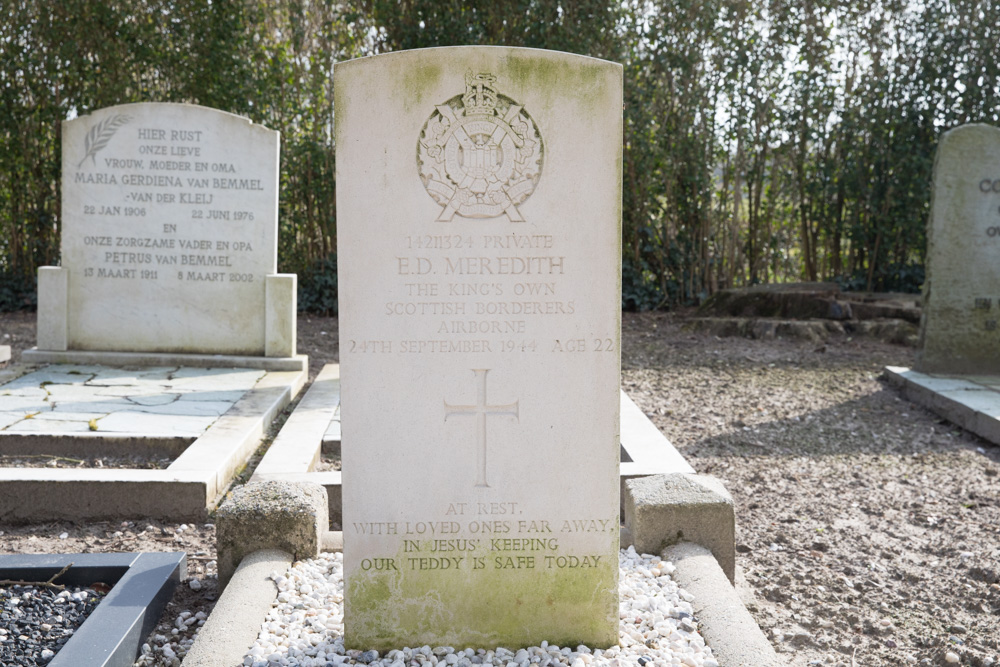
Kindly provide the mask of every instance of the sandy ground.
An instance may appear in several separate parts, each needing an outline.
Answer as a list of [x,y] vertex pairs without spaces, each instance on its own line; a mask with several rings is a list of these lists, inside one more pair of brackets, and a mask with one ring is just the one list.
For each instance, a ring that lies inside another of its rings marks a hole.
[[[834,338],[823,345],[793,340],[760,341],[689,333],[684,313],[643,313],[623,316],[623,383],[627,391],[699,472],[721,477],[736,500],[738,559],[740,590],[752,614],[790,665],[945,665],[950,656],[963,665],[989,665],[1000,656],[1000,450],[899,397],[880,377],[884,365],[910,365],[914,350],[866,339]],[[214,527],[201,524],[184,527],[123,516],[124,522],[19,526],[0,524],[0,552],[186,550],[191,574],[204,586],[197,592],[183,585],[157,631],[166,633],[179,612],[208,610],[214,602]],[[336,361],[336,319],[301,316],[298,326],[300,351],[310,356],[310,380],[326,362]],[[34,342],[33,314],[0,314],[0,344],[12,345],[15,357]]]

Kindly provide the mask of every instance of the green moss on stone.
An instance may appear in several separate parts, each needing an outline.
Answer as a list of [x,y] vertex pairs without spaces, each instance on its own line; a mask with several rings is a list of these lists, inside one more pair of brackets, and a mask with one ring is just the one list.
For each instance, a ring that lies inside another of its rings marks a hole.
[[[345,586],[345,643],[349,648],[386,650],[423,644],[489,648],[499,646],[518,648],[547,640],[553,644],[575,646],[582,643],[595,647],[607,647],[617,643],[618,620],[617,615],[617,536],[613,536],[612,552],[605,552],[598,567],[582,569],[547,569],[543,554],[536,554],[536,569],[504,570],[492,568],[495,552],[484,551],[459,554],[464,557],[461,570],[415,572],[408,569],[405,558],[414,554],[396,554],[401,572],[355,572]],[[468,570],[472,554],[489,560],[486,570]]]
[[435,105],[444,103],[445,100],[430,99],[429,95],[433,92],[444,73],[440,64],[427,62],[424,58],[419,64],[406,70],[405,77],[401,80],[403,88],[406,92],[402,97],[404,108],[408,111],[414,108],[421,109],[428,108],[428,115]]
[[508,54],[503,60],[501,65],[510,81],[518,81],[522,87],[529,86],[542,98],[567,97],[567,91],[572,91],[579,113],[590,114],[603,110],[606,100],[601,95],[587,94],[591,90],[598,91],[603,90],[608,66],[606,61],[581,57],[548,56],[543,53],[528,51],[517,51]]

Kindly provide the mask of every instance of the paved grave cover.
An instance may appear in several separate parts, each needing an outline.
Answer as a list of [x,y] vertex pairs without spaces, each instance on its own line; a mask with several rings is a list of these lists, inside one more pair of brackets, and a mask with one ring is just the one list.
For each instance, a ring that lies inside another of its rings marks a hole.
[[1000,376],[994,375],[924,374],[909,368],[889,366],[884,370],[890,383],[899,388],[906,398],[933,411],[945,419],[995,444],[1000,444]]
[[0,432],[10,434],[46,433],[51,434],[78,433],[100,435],[116,434],[140,436],[182,437],[189,440],[202,434],[266,374],[263,370],[244,369],[157,368],[127,369],[98,366],[54,365],[26,374],[0,387]]
[[116,517],[124,514],[189,520],[202,520],[258,446],[273,418],[291,401],[305,383],[306,371],[266,371],[261,369],[168,367],[116,368],[95,365],[53,364],[33,371],[23,365],[5,374],[8,381],[0,385],[0,519],[19,521],[72,520]]
[[950,130],[940,137],[935,160],[931,211],[928,229],[927,276],[924,286],[924,302],[917,370],[927,373],[1000,373],[1000,271],[1000,129],[983,124],[972,124]]
[[182,104],[142,103],[109,107],[63,123],[61,267],[42,267],[39,274],[38,350],[26,353],[25,360],[65,361],[57,352],[160,353],[262,357],[295,357],[295,275],[276,275],[279,134],[241,117],[208,108]]
[[611,646],[618,639],[617,561],[619,537],[620,237],[622,121],[622,70],[618,64],[562,53],[497,47],[456,47],[389,54],[335,65],[344,510],[345,633],[347,647],[386,649],[407,646],[528,646],[545,640],[562,645]]

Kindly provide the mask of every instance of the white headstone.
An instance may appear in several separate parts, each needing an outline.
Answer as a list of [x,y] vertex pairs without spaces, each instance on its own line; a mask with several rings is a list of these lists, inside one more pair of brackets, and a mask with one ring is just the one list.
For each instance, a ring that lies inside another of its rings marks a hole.
[[[110,107],[62,124],[62,267],[40,273],[39,349],[265,356],[294,355],[294,341],[287,340],[294,327],[294,277],[280,282],[276,275],[279,134],[230,113],[184,104],[146,103]],[[291,311],[267,316],[267,305],[287,311],[289,304],[277,304],[269,292],[288,294],[290,289]]]
[[547,640],[553,644],[607,646],[617,643],[617,556],[619,540],[620,239],[622,128],[622,68],[617,64],[563,53],[499,47],[457,47],[394,53],[335,66],[345,558],[345,633],[349,648],[384,648],[408,646],[525,646]]
[[927,270],[917,368],[921,371],[990,374],[1000,373],[1000,216],[1000,129],[981,123],[956,128],[941,135],[935,160],[930,221],[928,228]]

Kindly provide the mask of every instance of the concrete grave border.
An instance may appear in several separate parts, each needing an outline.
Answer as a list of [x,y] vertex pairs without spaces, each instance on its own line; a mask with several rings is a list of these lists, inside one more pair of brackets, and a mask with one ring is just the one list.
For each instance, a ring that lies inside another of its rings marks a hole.
[[[670,576],[683,588],[694,596],[694,608],[700,631],[721,665],[728,667],[776,667],[787,664],[775,651],[740,599],[739,595],[708,549],[699,545],[685,542],[666,549],[661,556],[673,563],[677,570]],[[244,557],[227,587],[223,591],[209,618],[199,632],[184,661],[185,667],[221,667],[239,663],[254,643],[278,593],[277,586],[269,576],[272,571],[281,571],[293,563],[292,555],[279,549],[262,549]],[[342,551],[341,547],[329,547],[324,543],[324,551]]]
[[306,370],[308,365],[307,355],[297,355],[285,357],[269,357],[218,355],[180,354],[148,352],[118,352],[59,350],[42,350],[32,348],[21,352],[21,363],[37,365],[48,364],[70,364],[116,366],[176,366],[206,368],[244,368],[278,372]]
[[[219,540],[220,583],[223,587],[219,600],[188,653],[184,664],[199,667],[218,667],[239,663],[253,644],[279,590],[269,573],[282,570],[294,562],[293,551],[301,558],[316,556],[315,551],[343,551],[342,532],[326,531],[324,489],[318,484],[273,481],[251,482],[220,507],[217,524],[219,534],[229,531],[235,539]],[[722,666],[776,667],[785,664],[748,612],[732,582],[732,573],[725,571],[711,548],[684,540],[664,549],[637,547],[637,551],[657,552],[674,564],[676,571],[670,576],[694,597],[694,607],[702,635]],[[683,495],[691,485],[706,487],[709,504],[722,502],[716,495],[729,496],[718,480],[692,474],[680,482],[671,475],[629,480],[629,503],[640,487],[679,484]],[[706,519],[705,503],[694,503],[682,508],[694,522]],[[662,520],[663,506],[639,500],[638,505],[644,505]],[[641,531],[658,544],[666,541],[651,534],[656,525],[647,522]],[[237,565],[227,583],[222,578],[222,562]],[[262,529],[251,533],[243,524],[251,517]],[[622,546],[629,546],[628,528],[622,527]],[[287,530],[290,520],[298,524],[294,530]],[[718,508],[708,509],[718,517]],[[289,511],[289,497],[295,506]]]
[[27,581],[46,581],[68,565],[73,564],[56,582],[62,584],[89,585],[99,581],[113,586],[111,590],[49,663],[49,667],[67,667],[79,665],[107,667],[132,664],[140,654],[142,644],[157,624],[178,583],[186,576],[186,554],[182,552],[161,553],[75,554],[30,554],[0,555],[0,579]]
[[[307,378],[307,370],[268,372],[164,470],[121,469],[0,468],[0,520],[18,522],[112,518],[123,516],[145,516],[158,519],[199,521],[203,519],[256,449],[274,418],[301,390]],[[11,372],[12,378],[26,371],[22,368]]]
[[[322,454],[340,455],[340,376],[338,364],[327,364],[322,369],[293,412],[288,418],[253,474],[252,481],[279,480],[293,482],[312,482],[325,486],[329,500],[329,514],[331,521],[340,521],[342,508],[341,489],[342,476],[340,471],[313,472]],[[660,474],[695,474],[694,470],[683,457],[633,401],[622,390],[620,428],[621,452],[620,474],[622,507],[625,506],[626,480]]]
[[[638,552],[661,553],[676,566],[675,579],[693,594],[704,637],[727,665],[784,665],[740,600],[735,588],[735,518],[732,499],[720,480],[697,473],[633,401],[621,391],[621,425],[622,459],[620,465],[623,518],[621,547],[635,546]],[[233,536],[243,536],[219,545],[220,564],[228,558],[233,584],[224,588],[216,608],[188,655],[195,665],[229,664],[246,654],[278,591],[266,574],[293,561],[290,551],[311,555],[317,540],[321,551],[342,551],[342,532],[325,530],[329,526],[320,506],[324,487],[328,495],[329,519],[340,519],[340,471],[310,472],[322,454],[340,453],[339,409],[340,381],[338,364],[325,365],[279,433],[246,488],[250,498],[275,497],[273,517],[263,516],[268,510],[256,502],[249,504],[255,520],[267,526],[257,534],[234,529]],[[297,530],[290,543],[287,533],[273,529],[287,522],[288,507],[277,499],[303,492],[311,482],[316,488],[298,513],[309,530]],[[221,512],[217,521],[221,535],[225,521],[239,522],[248,504],[234,495],[232,506]]]
[[230,585],[225,588],[204,625],[197,634],[183,661],[184,667],[227,667],[240,664],[256,640],[278,593],[277,585],[270,577],[270,573],[283,571],[294,562],[292,555],[278,549],[263,549],[251,553],[243,558],[230,580]]
[[898,389],[905,398],[928,409],[951,422],[995,444],[1000,444],[1000,376],[933,373],[922,373],[906,367],[885,367],[885,376],[889,383]]
[[254,642],[278,592],[275,582],[270,577],[271,572],[284,570],[296,559],[314,558],[322,551],[342,551],[342,533],[328,531],[326,490],[318,483],[273,481],[251,482],[233,491],[220,507],[216,516],[220,598],[184,660],[184,666],[219,667],[240,664]]
[[327,493],[319,484],[272,481],[248,483],[233,490],[217,510],[215,518],[219,585],[223,588],[227,586],[237,568],[247,555],[263,549],[278,549],[293,555],[296,560],[317,557],[329,525]]
[[719,664],[725,667],[777,667],[787,664],[787,660],[780,658],[741,600],[739,594],[710,551],[701,545],[683,541],[665,549],[661,555],[675,566],[676,570],[671,576],[679,586],[694,596],[693,606],[700,632]]
[[624,517],[622,532],[622,545],[633,545],[636,550],[645,553],[659,553],[672,545],[684,542],[694,543],[709,549],[731,583],[735,585],[735,515],[732,497],[719,479],[708,475],[690,474],[664,474],[628,480],[626,484],[626,499],[623,505]]

